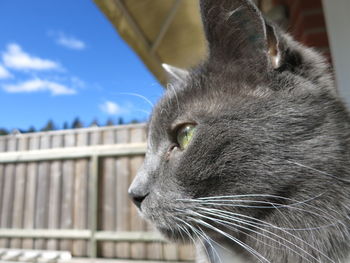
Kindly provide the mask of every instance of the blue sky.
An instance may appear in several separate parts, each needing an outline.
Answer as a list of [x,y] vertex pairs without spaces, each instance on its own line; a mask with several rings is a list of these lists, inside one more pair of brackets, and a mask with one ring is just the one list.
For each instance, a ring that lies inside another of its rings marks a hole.
[[146,120],[151,109],[150,104],[137,96],[128,95],[124,93],[139,94],[149,99],[152,103],[156,102],[162,93],[162,88],[135,53],[123,41],[110,23],[91,0],[0,0],[0,126],[10,130],[14,128],[25,129],[33,126],[40,130],[50,118],[60,127],[66,122],[71,123],[75,117],[79,117],[86,126],[96,119],[103,123],[109,118],[123,117],[127,121],[133,119]]

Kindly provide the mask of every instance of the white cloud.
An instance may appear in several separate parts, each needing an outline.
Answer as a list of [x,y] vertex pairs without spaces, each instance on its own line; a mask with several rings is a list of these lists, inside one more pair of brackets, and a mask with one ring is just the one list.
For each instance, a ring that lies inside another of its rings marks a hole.
[[104,112],[110,115],[114,115],[122,113],[122,111],[121,107],[117,104],[113,102],[109,101],[107,101],[100,105],[100,109]]
[[0,79],[6,79],[11,78],[13,77],[11,73],[3,66],[0,64]]
[[86,43],[81,40],[73,36],[66,35],[65,33],[61,32],[50,31],[48,34],[54,38],[57,44],[70,49],[77,50],[82,50],[86,48]]
[[74,89],[69,88],[64,85],[54,82],[45,80],[37,79],[27,81],[16,84],[8,85],[3,85],[3,90],[9,93],[27,93],[42,92],[47,91],[51,92],[52,95],[72,95],[77,93]]
[[7,50],[2,54],[3,61],[6,67],[18,70],[54,70],[62,68],[57,62],[46,59],[39,58],[34,56],[27,53],[22,50],[21,46],[15,43],[12,43],[7,46]]

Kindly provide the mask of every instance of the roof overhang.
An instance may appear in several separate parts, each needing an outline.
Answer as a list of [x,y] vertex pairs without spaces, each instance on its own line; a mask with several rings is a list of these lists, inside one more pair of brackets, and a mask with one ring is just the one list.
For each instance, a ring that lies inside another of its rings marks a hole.
[[108,18],[117,30],[123,39],[130,45],[141,58],[145,64],[162,84],[166,83],[167,76],[162,67],[162,63],[166,63],[172,65],[183,68],[188,68],[195,65],[206,56],[206,44],[201,23],[199,8],[199,1],[176,0],[95,0],[94,1]]

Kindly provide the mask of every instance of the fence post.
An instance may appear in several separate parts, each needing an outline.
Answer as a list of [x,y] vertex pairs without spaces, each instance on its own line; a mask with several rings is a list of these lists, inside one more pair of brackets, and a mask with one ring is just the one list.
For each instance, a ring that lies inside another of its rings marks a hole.
[[90,258],[96,258],[97,254],[97,243],[95,235],[97,230],[98,208],[98,181],[99,161],[99,157],[98,155],[94,155],[92,156],[91,157],[91,170],[90,187],[91,197],[89,206],[90,206],[90,240]]

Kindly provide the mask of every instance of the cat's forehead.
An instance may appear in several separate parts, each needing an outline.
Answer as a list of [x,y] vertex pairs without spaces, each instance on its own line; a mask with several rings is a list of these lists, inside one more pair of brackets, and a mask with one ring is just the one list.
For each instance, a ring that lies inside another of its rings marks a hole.
[[220,112],[228,108],[234,112],[235,107],[239,107],[240,102],[249,100],[253,100],[257,97],[266,96],[270,94],[265,80],[254,74],[248,72],[240,73],[236,67],[232,69],[218,68],[213,69],[203,68],[193,71],[186,80],[167,85],[167,88],[163,96],[154,109],[151,119],[150,128],[165,130],[169,128],[173,122],[184,120],[184,122],[189,121],[194,117],[215,115]]

